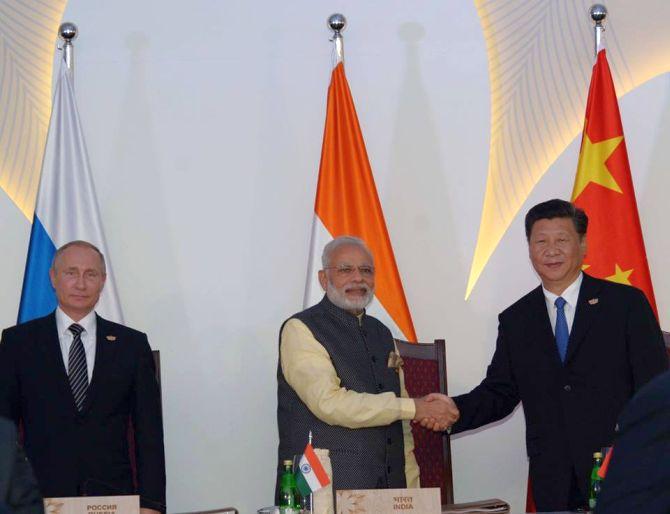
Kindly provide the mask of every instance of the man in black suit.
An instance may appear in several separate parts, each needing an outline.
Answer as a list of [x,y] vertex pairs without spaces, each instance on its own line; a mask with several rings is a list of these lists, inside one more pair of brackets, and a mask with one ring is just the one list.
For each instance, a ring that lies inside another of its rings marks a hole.
[[[84,241],[74,241],[63,246],[56,253],[49,273],[59,307],[50,315],[4,330],[0,347],[0,414],[23,422],[25,450],[33,466],[44,497],[139,494],[143,514],[165,511],[165,470],[160,397],[151,350],[145,334],[101,318],[93,311],[104,285],[106,276],[104,257],[96,247]],[[135,452],[137,467],[137,489],[133,482],[127,436],[130,419],[134,428]]]
[[44,507],[41,495],[30,465],[21,449],[17,444],[16,428],[10,420],[0,418],[0,512],[8,512],[14,514],[44,514]]
[[539,511],[559,511],[577,508],[586,504],[593,453],[612,443],[617,418],[629,398],[644,384],[667,368],[667,359],[658,323],[643,293],[635,288],[593,278],[581,271],[586,249],[587,215],[567,201],[551,200],[532,207],[525,218],[531,263],[543,283],[500,314],[497,346],[485,378],[472,392],[453,398],[460,412],[460,419],[454,424],[452,433],[470,430],[501,419],[510,414],[520,401],[523,405],[526,424],[526,439],[533,496]]
[[656,514],[666,514],[670,512],[670,415],[670,372],[666,372],[649,383],[631,400],[620,419],[611,462],[596,507],[596,514],[628,514],[633,513]]

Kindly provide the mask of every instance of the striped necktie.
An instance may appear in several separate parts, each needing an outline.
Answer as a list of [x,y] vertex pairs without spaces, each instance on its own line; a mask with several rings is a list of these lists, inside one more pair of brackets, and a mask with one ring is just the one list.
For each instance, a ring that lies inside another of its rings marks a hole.
[[75,323],[70,326],[69,330],[73,335],[73,340],[69,350],[68,365],[68,376],[76,407],[81,412],[86,398],[86,394],[88,386],[88,376],[85,350],[81,339],[81,335],[84,330],[82,326]]

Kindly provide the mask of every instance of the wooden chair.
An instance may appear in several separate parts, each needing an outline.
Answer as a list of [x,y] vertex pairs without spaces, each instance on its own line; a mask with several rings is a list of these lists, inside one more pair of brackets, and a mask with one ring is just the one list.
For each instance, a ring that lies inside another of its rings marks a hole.
[[[410,343],[406,341],[396,340],[396,345],[403,362],[403,369],[406,388],[410,397],[420,397],[433,392],[448,394],[447,382],[445,340],[439,339],[431,344]],[[437,433],[417,425],[412,425],[412,431],[415,447],[414,451],[420,470],[421,487],[440,487],[442,504],[452,504],[454,500],[450,436],[446,433]]]
[[[133,481],[133,483],[136,489],[138,488],[137,471],[137,466],[135,448],[134,429],[131,418],[128,421],[128,429],[127,433],[129,457]],[[158,384],[159,392],[162,396],[160,369],[160,354],[159,350],[152,350],[152,356],[154,361],[156,378]],[[161,411],[162,409],[162,397],[161,399]]]

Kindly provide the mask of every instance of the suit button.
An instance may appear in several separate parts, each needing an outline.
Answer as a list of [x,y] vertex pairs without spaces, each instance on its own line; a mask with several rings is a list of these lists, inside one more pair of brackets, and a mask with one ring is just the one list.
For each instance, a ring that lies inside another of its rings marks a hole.
[[571,390],[571,386],[569,385],[565,385],[563,389],[565,390],[563,391],[570,392]]
[[388,445],[392,445],[392,438],[388,437],[390,438],[387,438],[387,441]]
[[388,466],[387,469],[388,473],[391,473],[392,469],[391,466]]
[[379,383],[378,386],[378,387],[381,391],[384,387],[383,383]]
[[371,359],[373,363],[376,363],[377,359],[376,356],[372,356]]

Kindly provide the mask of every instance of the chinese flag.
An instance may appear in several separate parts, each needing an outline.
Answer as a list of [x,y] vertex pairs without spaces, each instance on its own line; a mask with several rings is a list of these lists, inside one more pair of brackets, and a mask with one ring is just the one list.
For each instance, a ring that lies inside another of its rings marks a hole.
[[307,283],[304,302],[305,307],[312,305],[321,299],[323,292],[316,279],[321,255],[324,245],[335,237],[349,235],[362,238],[373,253],[376,271],[376,286],[375,297],[379,302],[368,311],[388,326],[395,336],[416,342],[416,335],[395,259],[354,104],[345,74],[343,62],[339,62],[333,69],[328,95],[326,118],[313,222]]
[[591,275],[611,281],[635,286],[644,292],[657,317],[657,311],[641,228],[621,120],[615,90],[604,48],[598,54],[592,77],[588,98],[579,161],[571,200],[588,214],[589,220],[587,254],[583,268]]
[[527,485],[527,491],[526,512],[529,513],[533,513],[537,512],[532,492],[530,476]]
[[[574,204],[585,210],[589,219],[587,255],[584,264],[584,270],[596,277],[637,287],[644,292],[657,317],[657,311],[641,228],[617,99],[606,55],[605,49],[599,51],[593,71],[587,102],[581,147],[572,198]],[[536,512],[529,480],[527,499],[527,512]]]

